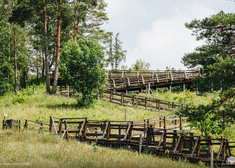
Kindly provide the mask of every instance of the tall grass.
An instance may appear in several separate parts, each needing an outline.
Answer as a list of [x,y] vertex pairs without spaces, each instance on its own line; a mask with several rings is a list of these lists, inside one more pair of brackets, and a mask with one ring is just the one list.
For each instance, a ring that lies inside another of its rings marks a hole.
[[[47,132],[41,133],[39,135],[38,131],[24,131],[20,133],[11,131],[1,131],[0,132],[0,167],[8,167],[9,165],[3,163],[9,163],[13,165],[19,163],[29,163],[28,167],[198,167],[198,165],[188,163],[180,161],[173,161],[170,159],[165,159],[145,154],[138,156],[137,152],[122,150],[124,149],[113,149],[102,147],[98,147],[98,150],[93,150],[97,147],[75,141],[61,141],[59,137],[52,135]],[[174,111],[164,112],[149,111],[142,109],[130,107],[125,107],[102,100],[97,100],[91,108],[78,108],[76,105],[76,98],[67,98],[66,96],[58,95],[49,95],[45,93],[45,85],[43,84],[35,86],[33,94],[33,86],[30,86],[26,89],[21,91],[19,95],[15,95],[14,93],[9,93],[4,96],[0,97],[0,116],[7,114],[7,119],[20,119],[24,124],[24,119],[28,119],[49,123],[49,116],[64,117],[86,117],[90,120],[124,120],[125,113],[125,109],[127,109],[127,120],[134,120],[174,114]],[[177,94],[173,93],[155,93],[156,98],[172,101],[180,100],[179,96],[186,93]],[[203,98],[198,96],[194,93],[192,93],[193,97],[187,97],[186,101],[191,101],[197,104],[210,101],[210,96],[215,96],[209,94]]]
[[[139,156],[137,152],[129,151],[122,149],[114,149],[103,147],[97,147],[94,145],[88,145],[88,144],[75,141],[61,141],[59,137],[48,133],[40,134],[31,131],[18,133],[19,132],[8,131],[0,131],[1,146],[0,155],[0,167],[9,167],[10,164],[13,167],[21,167],[18,165],[22,164],[23,167],[92,167],[100,168],[109,167],[115,167],[119,168],[128,167],[137,167],[141,168],[152,167],[161,167],[190,168],[198,167],[198,165],[187,163],[184,161],[174,161],[170,159],[156,157],[152,155],[143,154]],[[23,164],[27,164],[27,166],[23,165]]]

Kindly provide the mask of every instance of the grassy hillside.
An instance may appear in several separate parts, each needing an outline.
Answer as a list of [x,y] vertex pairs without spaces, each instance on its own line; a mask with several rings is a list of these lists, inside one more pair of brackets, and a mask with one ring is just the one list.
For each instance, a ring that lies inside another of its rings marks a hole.
[[21,167],[17,164],[23,164],[22,167],[90,167],[102,168],[107,167],[115,167],[119,168],[128,167],[134,168],[137,167],[141,168],[152,167],[169,168],[167,167],[182,168],[190,168],[199,167],[199,165],[187,163],[184,161],[173,161],[170,159],[165,158],[160,158],[155,156],[143,154],[139,156],[137,152],[134,152],[122,149],[114,149],[103,147],[97,147],[93,145],[89,145],[85,143],[81,143],[76,141],[61,141],[58,136],[49,134],[50,133],[39,134],[36,132],[29,132],[17,133],[10,131],[0,131],[1,150],[0,151],[0,167],[9,167],[10,164],[13,167]]
[[[40,134],[36,131],[30,130],[27,132],[23,130],[21,133],[15,132],[10,130],[5,132],[1,130],[0,133],[1,148],[0,153],[0,167],[7,167],[20,163],[29,163],[28,167],[196,167],[201,166],[180,161],[173,161],[170,159],[165,158],[165,159],[154,156],[144,154],[140,156],[136,152],[119,149],[113,149],[102,147],[98,147],[75,141],[61,141],[59,137],[46,132]],[[28,89],[21,91],[19,95],[11,93],[0,98],[0,116],[7,114],[7,119],[20,119],[23,125],[25,119],[37,120],[43,122],[49,122],[49,116],[64,117],[87,117],[88,119],[103,120],[124,120],[125,108],[127,108],[127,120],[134,120],[160,116],[174,114],[174,111],[168,112],[153,112],[131,107],[126,107],[110,103],[107,101],[99,100],[90,108],[76,108],[76,98],[66,98],[65,96],[57,95],[49,95],[45,94],[45,85],[35,86],[34,95],[32,87],[28,87]],[[23,167],[26,165],[20,165]]]

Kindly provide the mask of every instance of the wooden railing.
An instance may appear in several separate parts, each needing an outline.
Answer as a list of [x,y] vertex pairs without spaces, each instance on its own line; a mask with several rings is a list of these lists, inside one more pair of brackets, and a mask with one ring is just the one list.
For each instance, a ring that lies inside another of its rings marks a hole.
[[36,121],[25,119],[25,123],[24,127],[27,131],[29,127],[29,126],[38,127],[40,127],[40,131],[43,131],[43,129],[48,129],[49,131],[50,127],[49,129],[49,124],[48,123],[44,123],[42,122]]
[[187,120],[186,122],[187,117],[179,117],[175,115],[170,115],[168,116],[163,116],[151,118],[139,120],[132,121],[134,122],[134,125],[139,125],[144,127],[145,128],[150,127],[151,124],[153,128],[157,130],[158,129],[178,129],[182,130],[184,127],[188,126]]
[[134,87],[151,84],[152,85],[158,85],[160,86],[164,84],[174,84],[187,82],[199,76],[199,72],[195,70],[187,70],[183,71],[107,71],[107,75],[109,78],[109,84],[108,88],[113,90],[114,89],[123,88]]
[[[183,118],[175,116],[167,116],[145,119],[137,121],[105,121],[89,120],[86,118],[60,118],[51,116],[49,124],[25,119],[25,128],[28,130],[29,126],[49,129],[53,133],[60,135],[61,139],[65,137],[68,141],[71,138],[88,142],[95,142],[99,145],[114,147],[118,147],[129,148],[133,150],[138,150],[140,153],[144,151],[152,154],[171,157],[176,159],[180,157],[186,159],[191,162],[196,162],[201,161],[208,164],[212,162],[220,166],[225,165],[232,165],[227,160],[228,157],[233,155],[231,149],[235,147],[235,142],[230,142],[224,138],[213,138],[209,136],[199,136],[192,133],[177,132],[177,130],[166,130],[173,128],[187,126],[182,122]],[[159,128],[154,124],[159,123]],[[213,146],[214,150],[210,150]]]
[[100,95],[100,99],[108,100],[113,103],[117,103],[121,105],[130,105],[134,107],[138,107],[147,109],[152,110],[157,110],[155,111],[164,110],[170,110],[176,107],[187,108],[194,108],[194,106],[186,104],[187,105],[183,104],[159,99],[143,97],[144,96],[132,95],[126,94],[122,92],[120,93],[109,90],[106,90]]

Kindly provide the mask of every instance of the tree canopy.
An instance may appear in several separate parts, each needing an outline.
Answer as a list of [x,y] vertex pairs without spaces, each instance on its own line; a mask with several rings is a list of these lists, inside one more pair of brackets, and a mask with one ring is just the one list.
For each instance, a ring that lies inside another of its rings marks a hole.
[[[0,66],[0,76],[2,80],[0,82],[0,95],[14,88],[15,92],[18,93],[20,88],[26,87],[27,79],[31,76],[36,76],[37,78],[46,76],[46,92],[49,93],[56,93],[58,70],[58,62],[60,58],[60,52],[64,44],[71,39],[90,38],[97,41],[101,46],[105,46],[108,42],[112,32],[108,32],[101,27],[108,19],[105,9],[107,7],[107,3],[103,0],[5,0],[0,3],[0,44],[2,47],[0,50],[0,58],[2,62]],[[122,54],[119,49],[117,44],[114,50],[116,65],[118,64],[120,60],[118,54],[122,56],[122,60],[126,56]],[[50,78],[54,74],[53,90],[51,92],[50,87],[51,85]],[[119,45],[121,43],[117,36],[116,40]],[[107,48],[103,47],[104,53]]]
[[89,106],[93,101],[94,95],[98,96],[104,89],[107,81],[106,72],[104,68],[105,64],[103,48],[96,42],[88,38],[80,39],[76,41],[71,40],[65,43],[61,54],[60,65],[60,71],[63,78],[67,82],[69,86],[73,86],[77,92],[81,94],[81,96],[78,96],[78,104],[81,106]]
[[136,63],[131,66],[130,70],[149,70],[150,66],[150,63],[144,61],[140,59],[136,60]]

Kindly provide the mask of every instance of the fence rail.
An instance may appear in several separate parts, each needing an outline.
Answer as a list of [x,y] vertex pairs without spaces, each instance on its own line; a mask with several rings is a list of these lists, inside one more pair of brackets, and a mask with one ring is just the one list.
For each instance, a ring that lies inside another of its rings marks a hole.
[[[65,137],[68,141],[71,138],[81,141],[91,142],[95,142],[99,145],[114,147],[130,148],[141,152],[145,151],[145,152],[158,155],[171,157],[175,159],[180,158],[184,158],[192,162],[202,161],[208,164],[212,162],[219,165],[234,165],[228,162],[227,158],[232,155],[231,149],[235,147],[235,142],[230,142],[224,138],[212,138],[209,136],[198,136],[193,133],[187,133],[177,132],[177,130],[165,129],[166,128],[177,127],[177,123],[174,122],[181,120],[181,126],[184,127],[183,118],[172,115],[170,116],[158,117],[135,121],[105,121],[89,120],[86,118],[66,118],[50,117],[50,123],[44,123],[26,119],[25,122],[25,129],[29,126],[49,129],[50,132],[60,135],[61,139]],[[159,123],[164,122],[164,127],[156,127],[153,123]],[[212,146],[214,149],[214,155],[210,154]],[[172,121],[173,125],[167,124]],[[45,127],[46,125],[50,127]]]
[[107,100],[108,100],[113,103],[117,103],[121,105],[129,105],[135,107],[145,108],[146,109],[158,111],[163,110],[170,110],[176,107],[187,108],[194,108],[194,106],[186,104],[187,105],[183,104],[159,99],[143,97],[144,96],[132,95],[126,94],[122,92],[120,93],[109,90],[105,90],[100,96],[100,99]]

